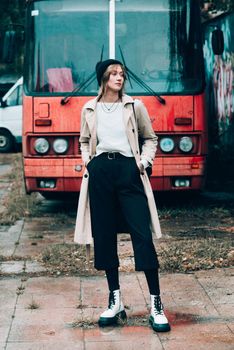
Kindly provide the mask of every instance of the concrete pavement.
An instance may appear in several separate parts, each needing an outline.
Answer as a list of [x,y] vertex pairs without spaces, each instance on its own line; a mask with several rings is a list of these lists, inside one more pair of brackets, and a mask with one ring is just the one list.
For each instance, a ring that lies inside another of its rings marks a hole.
[[[17,221],[12,227],[0,226],[0,255],[4,258],[0,262],[0,350],[71,350],[75,349],[86,350],[136,350],[144,348],[148,350],[230,350],[234,348],[234,268],[215,269],[187,274],[161,274],[161,281],[162,298],[172,329],[171,333],[159,334],[152,331],[148,324],[149,308],[149,296],[145,279],[143,273],[127,272],[121,272],[120,276],[121,288],[124,302],[128,316],[128,324],[100,329],[97,324],[100,313],[107,307],[108,297],[106,281],[104,275],[92,276],[68,276],[59,274],[54,277],[49,277],[45,268],[37,259],[38,254],[50,243],[71,243],[73,239],[74,220],[60,218],[62,223],[58,224],[58,215],[53,221],[51,216],[40,218],[31,218]],[[133,263],[128,241],[122,241],[119,246],[121,267],[127,264],[127,271],[132,271]]]
[[107,305],[107,288],[104,276],[88,277],[63,276],[57,277],[40,276],[36,277],[19,276],[5,273],[0,282],[0,349],[9,350],[69,349],[92,350],[106,350],[145,349],[168,350],[172,349],[217,350],[231,350],[234,346],[234,272],[232,268],[202,271],[191,274],[165,274],[161,276],[161,282],[162,296],[166,313],[172,326],[172,332],[161,334],[153,332],[148,324],[149,304],[149,297],[145,280],[143,273],[121,273],[120,278],[122,294],[128,317],[128,324],[100,329],[97,324],[99,315]]

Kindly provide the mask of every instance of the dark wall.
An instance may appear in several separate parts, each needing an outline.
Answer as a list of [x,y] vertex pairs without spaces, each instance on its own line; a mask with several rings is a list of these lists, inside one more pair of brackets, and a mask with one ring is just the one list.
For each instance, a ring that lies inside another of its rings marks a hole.
[[[220,177],[233,177],[234,173],[234,30],[234,13],[229,13],[208,21],[204,25],[204,51],[207,81],[207,86],[206,90],[209,134],[209,152],[210,168],[213,173],[218,172]],[[214,55],[211,44],[212,31],[217,27],[223,31],[224,37],[224,51],[222,55]]]

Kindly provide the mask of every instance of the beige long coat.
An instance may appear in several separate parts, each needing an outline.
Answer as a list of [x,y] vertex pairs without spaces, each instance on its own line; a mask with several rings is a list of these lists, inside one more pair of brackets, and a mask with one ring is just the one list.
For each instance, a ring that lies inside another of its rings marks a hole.
[[[141,159],[146,159],[151,165],[153,162],[157,146],[157,137],[154,132],[146,109],[143,103],[138,100],[133,100],[129,95],[124,95],[122,99],[123,105],[123,119],[126,129],[128,140],[137,164],[139,163]],[[97,138],[96,129],[96,112],[97,98],[95,98],[86,103],[82,110],[81,121],[81,130],[80,139],[83,163],[87,164],[90,159],[95,155],[96,151]],[[91,227],[90,208],[89,201],[88,188],[89,176],[87,168],[83,175],[80,193],[78,207],[75,230],[74,240],[76,243],[89,245],[93,243]],[[152,233],[156,235],[156,237],[161,238],[161,232],[160,225],[151,185],[146,172],[140,175],[148,201],[151,217],[151,225]],[[138,135],[138,130],[144,141],[141,154],[139,154]],[[133,104],[134,102],[135,116],[133,109]]]

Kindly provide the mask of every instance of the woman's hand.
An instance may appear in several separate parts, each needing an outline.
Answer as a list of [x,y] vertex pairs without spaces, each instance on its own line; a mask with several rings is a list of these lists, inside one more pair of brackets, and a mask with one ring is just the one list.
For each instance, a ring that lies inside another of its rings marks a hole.
[[144,170],[145,170],[144,166],[140,161],[137,165],[139,169],[140,173],[140,174],[144,174]]
[[91,160],[91,158],[89,155],[87,158],[86,156],[83,160],[83,164],[86,169],[87,167],[87,166]]

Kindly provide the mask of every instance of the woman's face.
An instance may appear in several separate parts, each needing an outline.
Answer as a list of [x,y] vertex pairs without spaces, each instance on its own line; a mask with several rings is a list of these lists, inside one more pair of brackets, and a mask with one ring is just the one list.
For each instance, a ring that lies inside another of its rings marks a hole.
[[115,92],[119,92],[122,89],[124,81],[124,73],[120,65],[117,65],[112,68],[110,74],[108,82],[107,80],[106,88],[111,90]]

